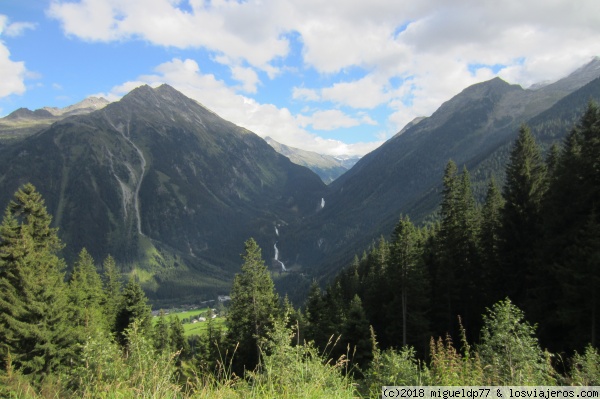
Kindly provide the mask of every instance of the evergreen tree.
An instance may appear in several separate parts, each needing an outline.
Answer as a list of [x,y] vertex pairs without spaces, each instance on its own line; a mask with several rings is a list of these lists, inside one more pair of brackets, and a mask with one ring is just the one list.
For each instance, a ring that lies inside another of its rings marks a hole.
[[235,275],[231,295],[231,303],[227,320],[228,332],[228,338],[233,348],[239,344],[234,361],[236,371],[240,372],[244,369],[251,370],[259,363],[260,357],[259,339],[264,336],[272,325],[275,316],[279,313],[278,304],[279,300],[274,288],[274,284],[262,257],[260,248],[254,239],[251,238],[245,242],[245,251],[242,257],[244,262],[241,268],[241,272]]
[[37,376],[43,376],[56,370],[71,357],[73,344],[71,326],[67,311],[67,289],[64,279],[64,261],[57,256],[63,245],[57,235],[57,229],[51,227],[51,217],[47,212],[42,198],[33,185],[27,184],[16,192],[14,198],[7,207],[3,221],[0,227],[0,360],[5,366],[9,359],[16,368],[27,374],[33,373]]
[[339,348],[345,350],[352,362],[363,368],[371,361],[373,357],[372,350],[371,333],[368,319],[363,308],[360,298],[356,295],[349,304],[346,319],[343,325],[341,337],[341,344]]
[[[190,352],[189,344],[185,336],[185,331],[183,325],[181,321],[178,317],[171,316],[169,322],[169,336],[170,350],[173,352],[180,352],[177,364],[179,367],[181,364],[181,359],[184,359],[188,357]],[[210,321],[213,315],[208,315]],[[212,310],[210,313],[212,314]]]
[[479,239],[481,251],[481,277],[478,289],[483,304],[487,304],[501,299],[502,293],[497,291],[496,283],[494,279],[497,275],[501,267],[500,254],[500,237],[502,225],[501,212],[504,201],[494,179],[489,182],[483,207],[481,213],[481,228],[479,234]]
[[122,300],[116,318],[116,328],[117,338],[122,345],[127,344],[125,331],[129,328],[134,321],[138,321],[137,327],[141,333],[148,334],[151,332],[151,311],[150,307],[147,303],[147,298],[138,282],[132,277],[124,287],[122,295]]
[[212,309],[210,309],[207,318],[207,324],[206,331],[199,338],[198,343],[198,347],[195,354],[196,358],[195,363],[200,370],[214,371],[222,357],[221,351],[224,347],[224,343],[223,339],[224,335],[222,329],[216,326],[216,323],[214,322]]
[[546,166],[529,128],[522,126],[517,139],[513,146],[506,170],[506,180],[503,190],[505,204],[502,210],[502,245],[501,249],[502,267],[497,275],[502,291],[517,303],[523,303],[526,298],[526,287],[534,282],[534,262],[536,243],[541,234],[540,223],[540,216],[542,201],[547,188],[546,173]]
[[535,336],[535,327],[530,325],[525,319],[522,311],[507,299],[495,304],[484,316],[484,324],[481,334],[481,342],[477,348],[482,360],[484,371],[488,374],[492,384],[497,385],[550,385],[554,383],[552,370]]
[[170,339],[169,332],[169,325],[166,319],[165,311],[161,309],[158,316],[153,328],[153,337],[155,349],[160,353],[171,350]]
[[[420,233],[407,216],[401,217],[394,230],[390,247],[390,259],[388,275],[389,290],[393,292],[392,300],[384,307],[388,315],[386,334],[390,342],[405,346],[410,341],[411,345],[418,342],[418,338],[424,338],[420,335],[429,332],[425,315],[428,309],[429,286],[422,260],[423,251]],[[396,316],[399,310],[401,317]]]
[[103,287],[104,293],[103,304],[103,308],[109,331],[116,332],[116,318],[122,300],[122,296],[121,292],[122,286],[120,274],[117,270],[115,261],[113,257],[109,255],[106,258],[103,263]]
[[84,247],[80,253],[69,278],[69,288],[68,292],[70,320],[75,326],[74,336],[77,341],[82,344],[91,337],[107,331],[107,323],[101,307],[104,296],[101,279],[96,270],[93,259]]
[[324,348],[331,334],[324,326],[327,315],[324,299],[319,284],[315,281],[313,281],[310,288],[306,302],[305,317],[307,324],[305,337],[309,341],[313,341],[318,348]]
[[473,305],[477,303],[477,299],[473,297],[475,291],[474,287],[480,273],[478,257],[478,245],[477,240],[478,224],[475,205],[471,190],[468,170],[464,169],[462,175],[458,175],[456,164],[452,161],[448,161],[443,179],[444,187],[440,212],[441,220],[439,232],[436,238],[438,250],[437,254],[439,258],[435,261],[436,269],[433,275],[434,282],[433,291],[436,295],[435,301],[437,324],[444,328],[439,334],[458,331],[457,316],[462,316],[464,324],[469,324],[477,313],[473,311]]

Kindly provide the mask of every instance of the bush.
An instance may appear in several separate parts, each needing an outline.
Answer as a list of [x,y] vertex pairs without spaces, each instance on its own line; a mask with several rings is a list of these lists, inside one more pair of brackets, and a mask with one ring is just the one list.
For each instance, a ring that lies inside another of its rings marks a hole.
[[596,349],[590,344],[586,347],[584,354],[582,356],[576,352],[572,360],[571,375],[572,384],[583,386],[596,386],[600,385],[600,355]]
[[522,311],[506,299],[495,304],[484,317],[484,324],[481,334],[481,342],[478,349],[484,368],[488,385],[552,385],[556,382],[554,376],[554,371],[550,363],[550,353],[541,351],[535,333],[535,327],[526,322]]

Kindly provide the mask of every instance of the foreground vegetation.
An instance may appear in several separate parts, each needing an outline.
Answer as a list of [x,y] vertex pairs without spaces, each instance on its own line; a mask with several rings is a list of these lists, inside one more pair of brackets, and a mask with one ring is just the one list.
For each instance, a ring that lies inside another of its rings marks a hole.
[[[339,275],[324,291],[315,284],[302,311],[278,296],[258,245],[252,238],[245,242],[241,270],[235,278],[225,326],[208,316],[202,335],[187,337],[180,318],[161,314],[154,322],[143,290],[134,278],[123,286],[113,258],[104,259],[101,276],[91,255],[84,248],[68,274],[60,254],[63,247],[39,193],[30,183],[21,187],[6,210],[0,229],[0,396],[12,398],[219,398],[380,397],[382,385],[600,385],[600,355],[597,348],[599,259],[600,130],[600,112],[592,103],[560,152],[555,149],[544,163],[526,126],[522,128],[512,153],[502,194],[491,182],[487,201],[479,210],[470,191],[468,171],[458,175],[456,165],[449,161],[445,177],[439,224],[417,229],[407,217],[401,217],[389,243],[384,239]],[[527,321],[532,315],[540,327]]]

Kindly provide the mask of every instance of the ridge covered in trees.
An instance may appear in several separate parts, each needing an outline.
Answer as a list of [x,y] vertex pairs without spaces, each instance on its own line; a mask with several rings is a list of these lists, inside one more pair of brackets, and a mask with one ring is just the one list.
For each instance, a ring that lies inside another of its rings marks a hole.
[[172,398],[235,397],[380,397],[382,385],[600,385],[600,355],[598,351],[600,260],[600,109],[591,102],[581,119],[566,138],[562,148],[554,147],[544,160],[527,126],[522,126],[512,148],[502,189],[490,180],[484,204],[475,203],[468,170],[449,160],[443,175],[443,195],[436,223],[418,227],[402,214],[389,240],[383,237],[330,282],[324,291],[314,282],[303,310],[294,309],[287,299],[280,299],[255,239],[246,240],[241,269],[234,279],[226,332],[210,324],[204,336],[185,339],[180,319],[160,314],[154,324],[146,296],[135,278],[123,284],[114,259],[107,255],[99,273],[95,261],[84,248],[68,272],[60,253],[63,247],[40,195],[30,183],[21,187],[7,207],[0,228],[0,395],[11,397],[147,397]]

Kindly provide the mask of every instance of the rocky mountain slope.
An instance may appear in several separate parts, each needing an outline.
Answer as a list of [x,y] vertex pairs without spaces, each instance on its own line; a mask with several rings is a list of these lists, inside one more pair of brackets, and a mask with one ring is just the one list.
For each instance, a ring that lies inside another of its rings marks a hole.
[[467,88],[444,104],[432,115],[414,123],[359,161],[353,168],[331,184],[325,200],[327,205],[320,213],[308,220],[281,245],[283,251],[294,256],[297,262],[308,267],[316,277],[336,272],[381,235],[389,236],[400,215],[407,214],[416,222],[423,222],[435,212],[439,202],[443,169],[451,158],[461,167],[466,165],[471,172],[476,192],[482,195],[485,182],[493,175],[502,183],[503,170],[512,141],[516,136],[520,124],[529,123],[543,145],[560,140],[570,129],[590,99],[600,100],[600,60],[596,59],[563,79],[535,90],[527,90],[497,78]]
[[[92,113],[64,118],[37,134],[0,150],[0,206],[5,206],[11,196],[22,183],[32,182],[43,195],[67,246],[67,259],[85,246],[95,258],[101,259],[109,253],[125,266],[125,272],[135,271],[152,297],[159,298],[190,295],[207,295],[217,289],[225,290],[240,265],[239,254],[244,241],[252,236],[266,249],[271,249],[276,239],[275,228],[283,229],[317,210],[326,187],[315,173],[293,163],[277,152],[258,136],[225,120],[168,86],[164,85],[155,89],[145,86],[139,87],[118,101]],[[266,258],[273,257],[272,253],[265,253]]]
[[17,140],[23,139],[40,131],[57,121],[69,116],[86,114],[101,109],[107,105],[109,101],[103,98],[93,97],[89,97],[77,103],[64,108],[50,107],[46,107],[32,111],[27,108],[20,108],[3,118],[0,118],[0,145],[13,142]]

